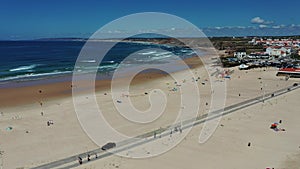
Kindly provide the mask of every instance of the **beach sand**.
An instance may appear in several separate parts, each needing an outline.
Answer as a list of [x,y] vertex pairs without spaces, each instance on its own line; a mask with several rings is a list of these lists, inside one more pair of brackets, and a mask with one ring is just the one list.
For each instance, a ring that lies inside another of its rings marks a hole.
[[[205,144],[199,144],[198,139],[202,126],[195,126],[186,139],[169,152],[157,157],[146,159],[131,159],[114,156],[89,163],[77,168],[129,168],[133,169],[143,168],[147,169],[156,168],[174,169],[175,168],[202,168],[217,169],[221,168],[230,169],[248,168],[250,169],[255,168],[298,169],[300,165],[299,160],[299,147],[300,135],[298,131],[300,125],[298,121],[299,117],[299,111],[297,106],[286,106],[287,104],[292,105],[297,105],[299,98],[300,91],[296,91],[285,96],[281,96],[273,100],[268,101],[263,104],[259,104],[223,117],[221,122],[217,130],[211,138]],[[287,130],[284,132],[275,132],[269,128],[270,124],[282,120],[281,127]],[[249,141],[252,144],[248,146]]]
[[[300,116],[297,104],[300,96],[298,90],[287,94],[233,113],[223,117],[219,127],[210,139],[205,144],[198,144],[198,137],[203,125],[196,126],[180,144],[170,151],[160,156],[147,159],[130,159],[113,156],[85,164],[78,168],[118,168],[163,168],[230,168],[293,168],[287,166],[298,166],[300,148],[299,147],[300,135],[298,131],[300,125],[298,121]],[[3,153],[3,168],[29,168],[95,149],[99,147],[89,139],[82,129],[77,119],[71,96],[71,82],[58,83],[7,89],[1,89],[0,104],[0,129],[1,137],[0,148]],[[175,86],[173,78],[160,74],[150,73],[141,75],[135,78],[130,87],[130,98],[138,110],[145,110],[150,107],[148,97],[145,93],[157,88],[167,93],[168,102],[163,115],[152,123],[144,125],[130,122],[120,115],[114,107],[109,88],[110,81],[98,81],[96,95],[97,101],[106,119],[116,130],[130,136],[135,136],[167,126],[174,121],[180,108],[180,92],[169,91]],[[253,98],[257,96],[290,86],[294,83],[300,81],[297,79],[290,79],[286,82],[283,77],[276,77],[276,68],[261,68],[244,71],[233,68],[234,72],[229,79],[225,79],[227,86],[226,106]],[[211,90],[209,83],[204,80],[210,78],[203,67],[195,66],[192,73],[202,78],[197,82],[192,82],[192,79],[186,79],[186,71],[176,72],[177,76],[186,81],[186,86],[190,83],[198,83],[201,96],[201,105],[199,114],[205,114],[209,109]],[[275,132],[269,129],[269,125],[280,120],[284,122],[279,125],[287,130],[284,132]],[[48,120],[53,120],[54,125],[47,126]],[[7,131],[7,127],[12,127],[11,131]],[[246,146],[251,141],[251,147]]]

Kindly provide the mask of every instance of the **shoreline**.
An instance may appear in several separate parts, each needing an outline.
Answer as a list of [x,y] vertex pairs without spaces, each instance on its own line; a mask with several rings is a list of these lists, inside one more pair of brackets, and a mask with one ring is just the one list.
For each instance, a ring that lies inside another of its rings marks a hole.
[[[7,107],[19,105],[40,103],[41,101],[65,98],[72,96],[72,75],[63,77],[51,78],[41,80],[27,81],[18,83],[14,82],[10,83],[0,87],[0,108]],[[135,84],[144,83],[148,81],[166,76],[167,75],[156,71],[149,71],[151,72],[146,72],[138,74],[137,78],[134,82]],[[95,79],[95,90],[100,91],[105,90],[111,87],[111,77],[105,77],[107,78]],[[197,56],[193,56],[184,60],[185,63],[192,69],[196,68],[202,65],[202,61]],[[174,72],[174,73],[182,71],[185,69]],[[126,75],[122,78],[127,78]]]
[[[48,43],[55,47],[49,48],[50,52],[43,50],[38,51],[39,53],[33,55],[25,52],[23,55],[18,54],[16,49],[16,53],[14,53],[15,50],[8,52],[8,54],[4,53],[4,55],[8,55],[12,57],[21,55],[20,57],[15,57],[16,61],[8,64],[2,64],[0,86],[7,86],[11,84],[19,87],[18,83],[28,82],[27,85],[31,85],[30,81],[39,81],[51,79],[55,78],[59,81],[65,81],[64,78],[68,78],[72,73],[74,69],[75,60],[78,55],[77,51],[78,53],[84,47],[84,43],[70,43],[73,42],[82,42],[80,41],[48,41],[40,41],[43,42],[42,47],[47,47]],[[177,43],[172,45],[173,39],[162,39],[162,41],[142,41],[126,40],[120,40],[120,41],[120,45],[116,47],[116,50],[112,50],[110,56],[112,60],[104,61],[97,67],[98,71],[104,74],[108,73],[118,66],[120,59],[118,54],[118,50],[122,52],[133,52],[130,50],[131,44],[134,48],[143,49],[147,49],[148,47],[155,48],[160,48],[168,51],[179,52],[178,56],[186,58],[193,57],[194,53],[190,50],[188,53],[184,46],[177,47]],[[10,48],[14,49],[14,48],[18,49],[19,46],[24,45],[21,40],[16,42],[8,45]],[[155,59],[159,58],[165,61],[164,58],[166,54],[155,53],[150,55],[156,58]],[[41,55],[47,57],[48,55],[52,58],[56,59],[58,63],[52,61],[48,61],[44,58],[40,58]],[[55,46],[56,42],[66,46],[73,49],[71,51],[67,49],[61,49],[60,46]],[[31,41],[34,43],[24,44],[28,45],[28,49],[34,48],[38,41]],[[104,42],[104,44],[96,44],[99,45],[105,45],[105,42],[119,42],[119,41],[112,41],[108,40],[102,41],[96,41],[94,42]],[[87,62],[83,59],[82,63],[92,63],[90,59]],[[138,62],[133,61],[132,65],[139,64],[139,60]],[[66,59],[62,59],[61,56],[63,56],[66,55]],[[21,56],[26,58],[26,60],[22,60]],[[35,62],[29,62],[31,58]],[[56,51],[55,53],[51,52],[51,50]],[[17,62],[19,58],[22,61]],[[155,61],[150,59],[149,62]],[[8,41],[11,42],[15,42],[15,41]],[[126,64],[131,64],[130,62]],[[37,61],[34,59],[37,58]],[[117,57],[113,56],[117,55]],[[142,58],[145,56],[141,56]],[[59,64],[56,66],[54,65]]]

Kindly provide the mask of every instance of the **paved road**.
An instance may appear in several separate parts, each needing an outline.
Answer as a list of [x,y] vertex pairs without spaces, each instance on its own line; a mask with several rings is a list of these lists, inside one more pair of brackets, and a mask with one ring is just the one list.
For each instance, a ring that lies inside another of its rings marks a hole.
[[[278,90],[274,92],[270,93],[251,99],[229,106],[224,108],[224,110],[218,110],[211,113],[208,118],[208,114],[205,114],[194,119],[187,120],[182,122],[183,130],[190,127],[204,123],[205,121],[214,119],[224,115],[226,115],[253,105],[259,103],[261,103],[265,101],[279,96],[300,88],[300,86],[291,86],[286,88]],[[88,152],[79,154],[59,160],[35,167],[32,169],[40,169],[57,168],[64,169],[73,168],[79,166],[77,161],[79,156],[83,158],[83,163],[87,163],[86,157],[88,153],[92,156],[90,161],[100,160],[113,154],[105,151],[104,151],[99,148]],[[116,144],[118,148],[114,152],[121,152],[129,149],[133,147],[148,143],[156,139],[153,138],[145,139],[141,141],[137,141],[133,138]],[[169,133],[165,132],[161,134],[161,137],[169,136]],[[138,136],[139,138],[144,137],[149,135],[149,133]],[[95,154],[97,154],[97,158],[95,158]],[[154,132],[149,132],[154,134]]]

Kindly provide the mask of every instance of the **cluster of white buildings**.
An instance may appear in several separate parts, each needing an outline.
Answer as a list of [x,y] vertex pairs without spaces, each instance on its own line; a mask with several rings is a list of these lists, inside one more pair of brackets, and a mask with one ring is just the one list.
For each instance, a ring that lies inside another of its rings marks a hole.
[[273,57],[284,57],[288,55],[289,54],[291,54],[292,50],[292,48],[287,46],[269,46],[265,48],[266,53]]
[[300,46],[300,39],[295,39],[297,40],[291,39],[269,39],[257,38],[253,38],[252,41],[248,42],[254,45],[272,46],[280,46],[285,47],[287,46],[295,48],[299,48]]
[[293,48],[294,49],[299,49],[300,47],[300,39],[295,40],[291,39],[269,39],[255,38],[248,42],[254,45],[262,45],[264,48],[264,52],[258,52],[247,55],[246,50],[242,49],[243,50],[239,49],[238,50],[234,52],[234,57],[235,57],[241,60],[242,59],[246,58],[255,59],[271,59],[285,57],[292,53]]

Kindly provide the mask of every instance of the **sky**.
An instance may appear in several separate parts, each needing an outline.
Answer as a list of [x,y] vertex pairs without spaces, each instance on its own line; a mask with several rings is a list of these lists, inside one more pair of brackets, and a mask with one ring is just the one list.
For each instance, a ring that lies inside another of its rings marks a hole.
[[97,0],[79,0],[81,1],[70,0],[1,0],[0,9],[0,39],[29,39],[42,38],[88,36],[90,35],[106,24],[114,20],[127,15],[142,12],[160,12],[172,14],[185,19],[205,31],[207,28],[213,36],[214,30],[219,31],[224,29],[233,28],[243,29],[243,34],[247,34],[248,29],[258,29],[258,31],[271,29],[282,30],[292,27],[298,27],[293,31],[297,32],[300,25],[300,18],[297,13],[300,5],[300,0],[279,1],[273,0],[250,0],[252,1],[232,0],[221,1],[215,0],[196,1],[183,0],[179,1],[175,0],[149,0],[145,1],[141,0],[109,0],[105,1]]

